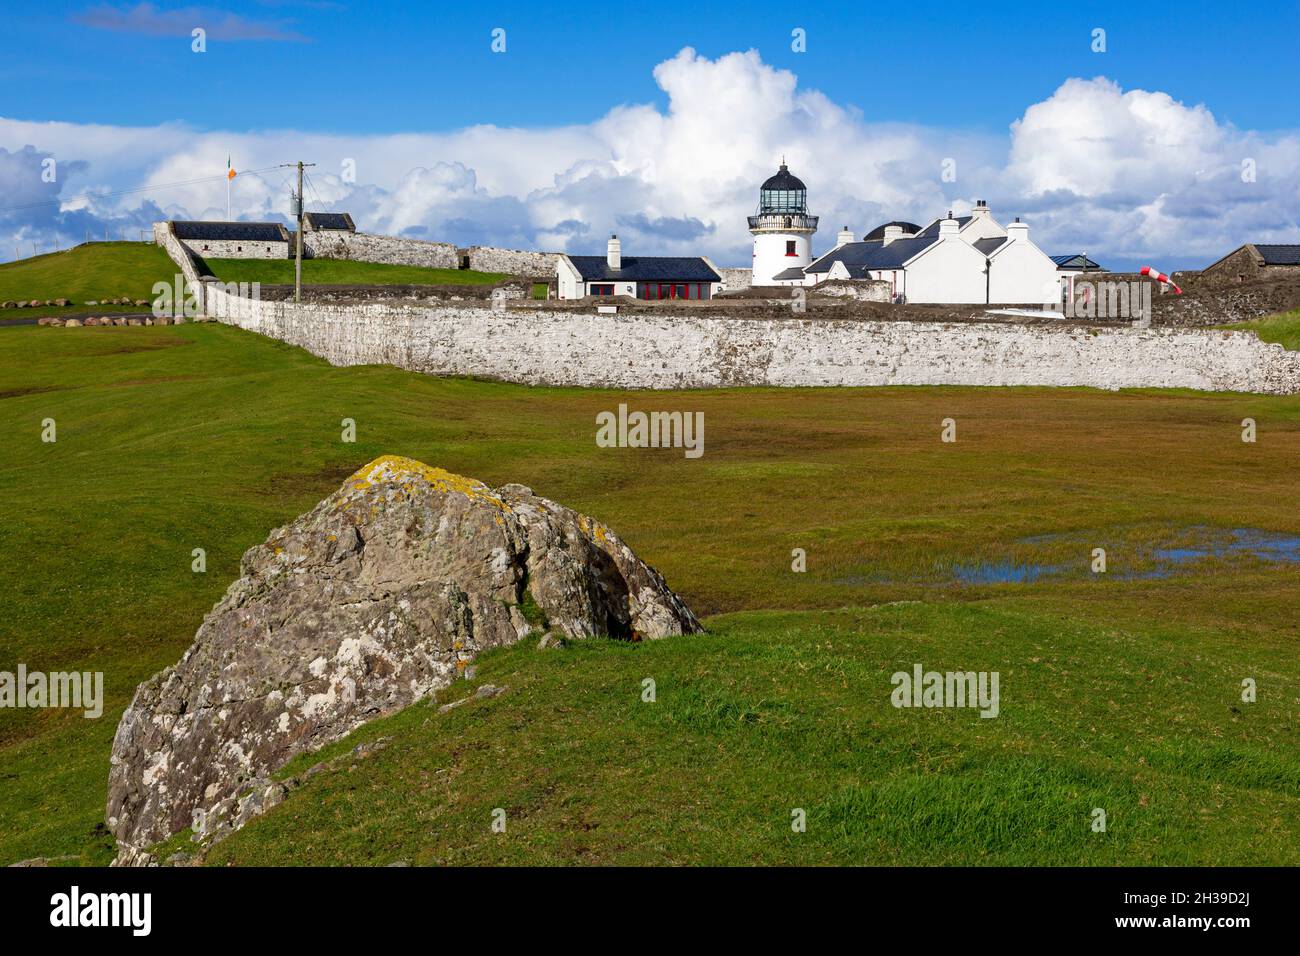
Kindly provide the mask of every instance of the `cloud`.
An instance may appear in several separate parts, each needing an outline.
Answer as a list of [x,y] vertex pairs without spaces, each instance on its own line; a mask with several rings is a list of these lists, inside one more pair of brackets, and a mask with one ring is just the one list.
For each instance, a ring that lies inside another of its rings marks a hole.
[[307,38],[287,28],[285,21],[261,21],[249,19],[236,14],[203,7],[190,7],[162,11],[146,1],[131,7],[116,7],[105,4],[94,6],[73,16],[74,22],[90,28],[150,36],[190,36],[195,28],[204,28],[209,38],[230,41],[280,41],[305,42]]
[[0,148],[56,157],[67,172],[53,191],[32,184],[32,159],[0,165],[0,195],[52,195],[59,201],[17,223],[0,217],[0,256],[5,227],[56,242],[78,239],[71,222],[134,223],[150,207],[181,217],[225,217],[227,154],[241,171],[231,191],[237,217],[288,220],[292,171],[273,167],[301,156],[313,161],[307,207],[349,211],[363,230],[458,242],[599,253],[609,232],[621,233],[625,254],[707,254],[721,264],[748,264],[751,241],[744,218],[754,210],[759,185],[783,157],[808,186],[811,212],[822,217],[814,248],[828,248],[842,224],[860,234],[895,218],[924,224],[951,209],[960,214],[982,197],[1004,223],[1019,215],[1031,225],[1031,237],[1049,254],[1086,251],[1106,265],[1130,266],[1146,259],[1167,270],[1205,264],[1244,241],[1296,241],[1300,234],[1300,135],[1243,131],[1218,121],[1204,105],[1186,106],[1162,91],[1124,90],[1108,78],[1068,79],[1047,99],[1029,105],[1004,136],[879,122],[800,85],[794,73],[765,64],[754,50],[708,59],[687,48],[653,69],[668,106],[621,105],[589,124],[525,130],[484,125],[443,133],[349,136],[286,130],[245,133],[199,131],[178,124],[136,128],[0,120]]

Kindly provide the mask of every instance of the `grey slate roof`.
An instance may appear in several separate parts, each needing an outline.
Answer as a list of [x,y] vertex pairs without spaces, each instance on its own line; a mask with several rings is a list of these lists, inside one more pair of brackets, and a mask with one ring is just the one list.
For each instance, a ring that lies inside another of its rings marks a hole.
[[1007,237],[994,237],[976,240],[973,244],[976,249],[986,256],[990,255],[1008,241]]
[[1057,265],[1058,269],[1063,268],[1068,269],[1085,268],[1090,271],[1109,271],[1102,268],[1098,263],[1082,254],[1070,254],[1068,255],[1056,255],[1048,257]]
[[1263,259],[1265,265],[1300,265],[1300,244],[1253,244]]
[[204,240],[227,241],[288,241],[288,232],[282,224],[270,222],[187,221],[173,221],[174,232],[178,239],[189,241]]
[[[923,237],[934,238],[938,236],[942,219],[937,219],[924,229],[919,235]],[[955,217],[959,230],[965,226],[974,217],[970,216],[965,216],[961,217]]]
[[700,257],[664,257],[622,256],[620,269],[610,270],[605,256],[584,256],[570,255],[569,259],[577,269],[584,281],[646,281],[721,282],[721,277]]
[[806,273],[819,274],[829,272],[835,262],[843,262],[852,278],[862,278],[868,270],[900,268],[907,261],[937,241],[937,234],[933,237],[920,237],[894,240],[887,245],[879,241],[866,241],[846,244],[827,253],[807,267]]
[[796,267],[790,267],[776,274],[773,278],[779,280],[789,280],[802,278],[805,274],[804,268]]
[[884,237],[885,229],[889,226],[898,226],[902,228],[904,234],[911,235],[920,232],[921,228],[918,224],[905,221],[892,221],[880,225],[866,234],[863,238],[863,241],[869,241],[882,240]]
[[304,216],[305,225],[307,229],[314,231],[326,230],[345,231],[355,231],[355,226],[349,213],[306,212]]

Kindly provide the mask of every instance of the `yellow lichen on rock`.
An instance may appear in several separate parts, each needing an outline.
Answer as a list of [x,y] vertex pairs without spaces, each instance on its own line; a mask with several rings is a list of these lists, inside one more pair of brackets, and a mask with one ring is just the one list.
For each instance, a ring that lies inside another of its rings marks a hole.
[[452,473],[403,456],[385,455],[374,460],[355,472],[346,482],[354,491],[363,491],[379,483],[392,480],[400,481],[403,489],[409,491],[413,486],[411,479],[420,479],[442,492],[458,492],[470,498],[488,503],[505,511],[511,511],[510,507],[486,485],[479,481]]

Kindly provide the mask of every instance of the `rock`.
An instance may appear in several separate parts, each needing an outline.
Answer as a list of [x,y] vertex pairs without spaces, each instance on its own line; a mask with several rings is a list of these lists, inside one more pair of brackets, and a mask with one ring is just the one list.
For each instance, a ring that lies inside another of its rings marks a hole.
[[144,324],[142,319],[136,318],[128,318],[126,321],[127,325],[134,326],[139,326]]
[[150,305],[148,300],[141,299],[133,300],[131,304],[137,307],[145,307]]
[[54,300],[54,305],[61,307],[65,307],[70,306],[73,304],[69,299],[65,298],[58,298]]
[[16,302],[11,300],[7,300],[0,304],[0,308],[8,309],[13,308],[17,306]]
[[153,317],[145,317],[143,320],[143,324],[147,326],[151,326],[155,324]]
[[558,649],[563,648],[563,641],[550,633],[546,633],[539,641],[537,647],[539,650],[554,649]]
[[81,320],[75,319],[69,319],[64,323],[64,327],[79,327],[83,324]]
[[124,326],[128,324],[128,319],[119,317],[112,320],[115,326]]
[[176,316],[173,320],[173,324],[177,325],[186,324],[186,319],[182,316]]
[[172,320],[167,317],[158,317],[153,319],[153,323],[156,325],[164,326],[172,324]]
[[[112,749],[107,808],[107,824],[119,843],[124,863],[189,825],[196,808],[218,827],[237,824],[243,811],[235,800],[295,756],[340,738],[367,721],[402,708],[452,683],[481,650],[515,643],[541,628],[572,639],[598,636],[650,639],[700,631],[699,622],[678,596],[605,525],[514,485],[493,488],[411,460],[389,456],[369,463],[313,509],[243,554],[240,576],[208,615],[179,663],[140,685],[118,726]],[[503,689],[484,684],[474,699],[496,696]]]
[[89,300],[83,304],[87,306],[96,306],[101,303],[96,300]]
[[29,307],[38,308],[42,307],[46,304],[39,300],[32,300],[28,303]]
[[50,326],[56,324],[61,325],[63,324],[62,320],[54,317],[40,317],[37,321],[38,326]]

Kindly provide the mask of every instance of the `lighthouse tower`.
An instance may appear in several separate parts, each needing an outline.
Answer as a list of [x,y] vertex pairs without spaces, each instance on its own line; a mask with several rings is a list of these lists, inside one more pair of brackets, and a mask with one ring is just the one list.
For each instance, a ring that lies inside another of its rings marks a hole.
[[801,269],[811,264],[811,237],[817,231],[818,217],[807,215],[806,188],[803,182],[789,172],[783,161],[777,173],[761,184],[758,213],[748,218],[749,230],[754,237],[751,285],[755,286],[776,285],[775,275],[794,267]]

